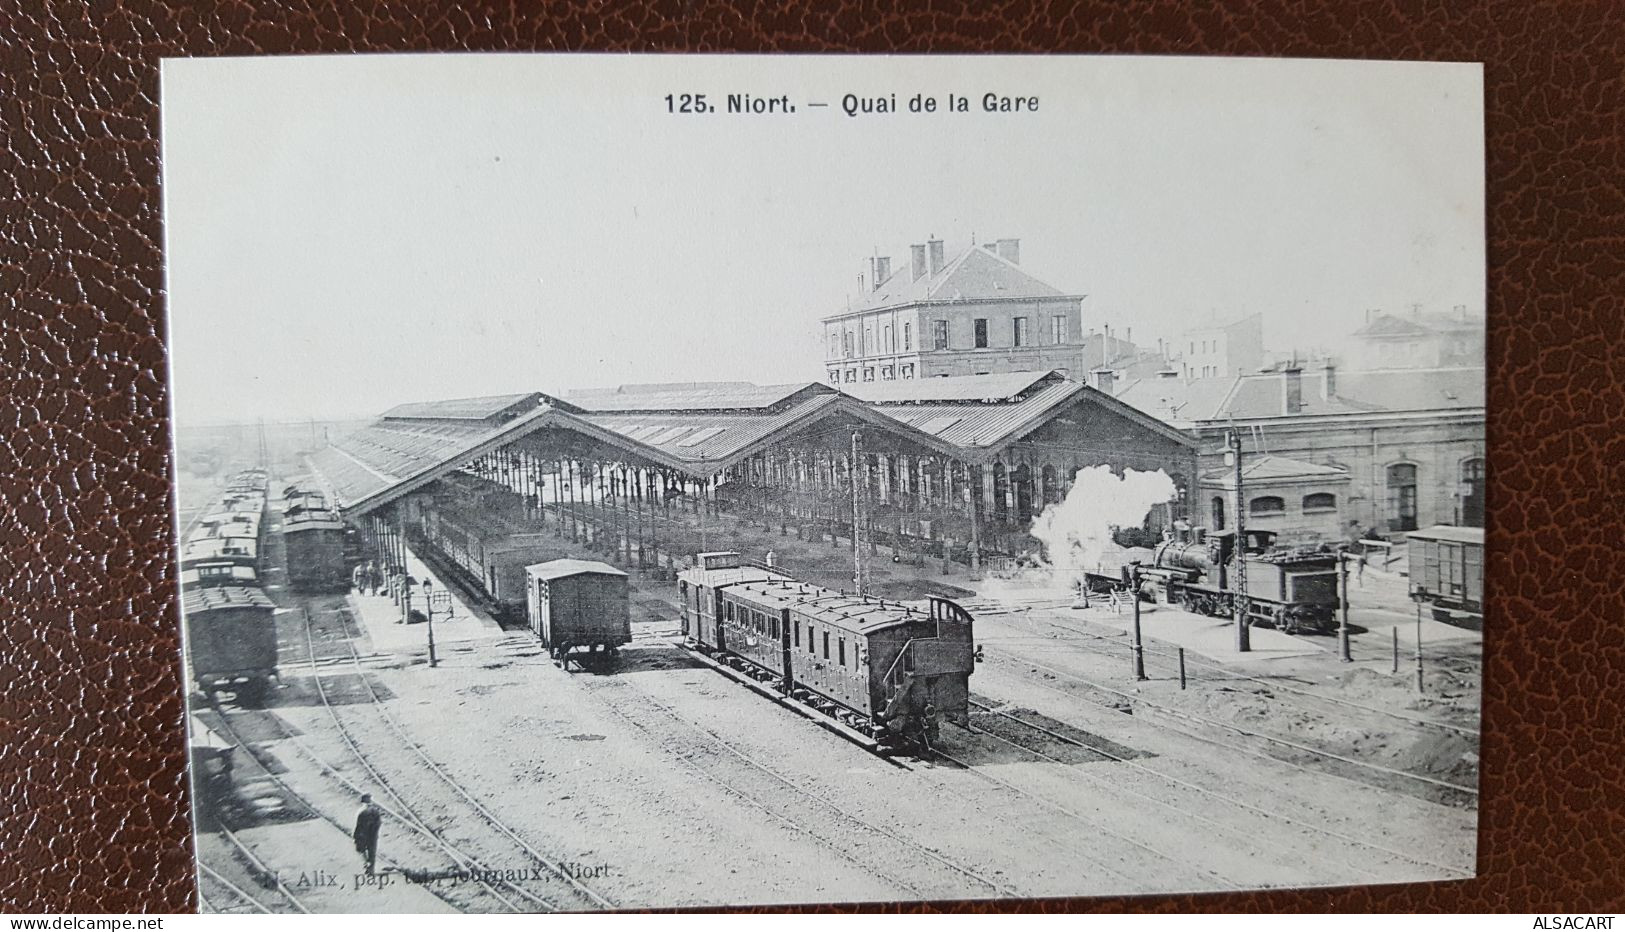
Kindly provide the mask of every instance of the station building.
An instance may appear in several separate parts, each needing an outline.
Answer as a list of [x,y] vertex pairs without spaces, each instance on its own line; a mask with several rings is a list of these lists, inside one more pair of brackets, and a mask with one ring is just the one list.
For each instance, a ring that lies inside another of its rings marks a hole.
[[1078,467],[1166,470],[1181,490],[1176,500],[1161,506],[1156,520],[1170,522],[1193,508],[1197,481],[1195,439],[1092,388],[1051,371],[877,383],[863,399],[817,383],[763,386],[737,382],[634,386],[556,396],[534,393],[401,405],[311,456],[311,467],[346,519],[369,534],[382,561],[403,566],[406,543],[427,544],[435,559],[502,608],[523,606],[523,567],[550,553],[563,538],[626,568],[669,576],[695,553],[711,548],[732,521],[758,522],[798,536],[850,540],[910,558],[940,557],[976,572],[990,561],[1010,560],[1029,545],[1025,531],[1044,504],[1062,500]]
[[[1406,368],[1348,372],[1325,364],[1312,372],[1290,366],[1281,371],[1205,379],[1182,379],[1176,373],[1132,382],[1117,390],[1117,399],[1198,437],[1203,475],[1222,472],[1229,435],[1240,432],[1245,457],[1275,456],[1344,471],[1350,478],[1344,498],[1337,503],[1341,519],[1396,536],[1435,524],[1483,526],[1486,462],[1483,367]],[[1219,523],[1209,500],[1199,518],[1210,525]]]

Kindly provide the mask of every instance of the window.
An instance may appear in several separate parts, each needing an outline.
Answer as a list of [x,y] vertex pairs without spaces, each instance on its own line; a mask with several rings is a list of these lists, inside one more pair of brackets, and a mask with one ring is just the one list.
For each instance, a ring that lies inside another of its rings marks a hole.
[[875,378],[875,369],[872,367],[868,367],[863,370],[863,382],[872,382]]
[[814,627],[812,623],[808,621],[807,630],[807,640],[806,645],[810,656],[816,654],[815,643],[816,641]]
[[848,383],[857,382],[857,369],[847,369],[845,375],[844,381]]
[[890,352],[895,350],[895,345],[893,341],[893,332],[892,327],[888,325],[883,328],[883,341],[882,346],[883,350]]
[[873,350],[874,344],[874,334],[872,329],[865,329],[862,338],[862,356],[869,356]]
[[1417,465],[1401,463],[1387,467],[1387,521],[1389,530],[1399,532],[1417,530],[1418,500]]
[[842,343],[843,349],[843,358],[851,358],[853,355],[853,334],[849,330],[843,333]]
[[904,379],[910,379],[914,378],[914,366],[911,364],[906,364],[901,367],[901,377]]
[[984,318],[979,318],[974,320],[974,348],[986,348],[988,345],[988,320]]
[[948,320],[932,320],[933,332],[933,350],[943,350],[947,349],[949,345],[948,332]]
[[1064,344],[1067,340],[1067,319],[1066,315],[1054,315],[1052,318],[1052,342],[1055,344]]
[[845,638],[837,638],[838,648],[838,664],[843,667],[846,665],[846,661]]
[[838,384],[840,381],[840,370],[828,370],[829,381],[833,384]]
[[1019,347],[1028,345],[1029,341],[1028,330],[1028,318],[1024,317],[1015,317],[1013,320],[1013,346]]
[[1331,493],[1314,493],[1304,496],[1302,502],[1302,508],[1305,513],[1332,511],[1336,511],[1336,496]]
[[1485,509],[1485,476],[1486,461],[1481,458],[1472,458],[1463,462],[1461,468],[1461,478],[1459,523],[1467,526],[1482,527],[1484,523]]
[[904,323],[903,328],[903,351],[911,351],[912,347],[911,323]]
[[830,635],[828,631],[824,631],[822,640],[823,658],[827,660],[830,655],[829,647],[830,645]]
[[1267,516],[1285,514],[1285,503],[1283,498],[1276,496],[1263,496],[1250,500],[1249,505],[1249,513],[1254,516]]
[[801,646],[801,628],[798,622],[792,625],[793,642],[793,646],[797,647]]
[[828,338],[828,354],[829,358],[836,358],[840,352],[840,341],[837,334],[831,333]]
[[1194,341],[1192,341],[1189,348],[1190,350],[1190,354],[1193,355],[1195,354],[1195,345]]
[[893,380],[896,376],[896,371],[894,366],[886,366],[881,368],[881,376],[882,380]]

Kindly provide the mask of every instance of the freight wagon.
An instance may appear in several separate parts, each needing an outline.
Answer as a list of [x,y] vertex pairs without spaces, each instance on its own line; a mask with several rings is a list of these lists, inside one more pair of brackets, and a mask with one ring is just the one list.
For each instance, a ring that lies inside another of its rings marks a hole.
[[[527,589],[527,615],[530,626],[558,665],[566,669],[573,658],[581,666],[610,662],[618,655],[618,649],[631,642],[629,580],[625,572],[602,562],[562,559],[526,567]],[[585,658],[572,652],[585,650]]]
[[1409,575],[1412,591],[1420,601],[1430,603],[1436,620],[1451,621],[1459,614],[1482,619],[1483,552],[1483,528],[1441,526],[1406,533],[1409,552]]

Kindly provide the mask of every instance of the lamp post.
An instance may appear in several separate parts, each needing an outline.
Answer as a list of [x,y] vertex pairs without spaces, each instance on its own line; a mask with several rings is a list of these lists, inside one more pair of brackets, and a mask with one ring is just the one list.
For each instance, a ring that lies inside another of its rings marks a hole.
[[1140,565],[1136,562],[1132,565],[1130,573],[1131,588],[1129,593],[1133,609],[1133,647],[1135,680],[1144,682],[1147,678],[1145,671],[1143,643],[1142,639],[1140,595],[1141,585]]
[[1249,607],[1246,562],[1246,544],[1245,523],[1246,503],[1243,491],[1243,446],[1240,431],[1231,431],[1228,440],[1227,461],[1234,466],[1235,496],[1235,524],[1234,551],[1235,567],[1233,579],[1236,635],[1236,649],[1238,653],[1250,652]]
[[431,668],[437,667],[437,661],[434,636],[433,619],[434,611],[432,603],[432,582],[427,576],[423,582],[423,588],[425,599],[425,612],[427,623],[427,633],[429,660],[429,664]]
[[1423,605],[1426,598],[1426,592],[1419,586],[1413,586],[1411,596],[1416,604],[1416,647],[1415,651],[1416,671],[1416,686],[1418,694],[1425,693],[1422,647],[1422,635]]

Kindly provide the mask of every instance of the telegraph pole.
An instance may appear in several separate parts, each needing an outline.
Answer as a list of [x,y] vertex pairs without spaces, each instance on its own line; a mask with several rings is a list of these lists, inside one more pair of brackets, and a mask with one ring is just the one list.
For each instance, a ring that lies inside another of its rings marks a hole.
[[849,471],[849,478],[851,485],[852,511],[852,538],[855,588],[859,596],[863,596],[865,591],[864,564],[860,539],[862,535],[860,530],[861,510],[858,474],[860,458],[860,431],[854,430],[851,437],[851,467]]
[[1238,652],[1250,652],[1250,634],[1248,622],[1248,594],[1245,557],[1245,500],[1243,492],[1243,467],[1242,442],[1240,432],[1232,430],[1229,436],[1230,455],[1233,459],[1235,470],[1235,541],[1234,546],[1235,568],[1233,580],[1234,589],[1236,626],[1236,648]]
[[1348,563],[1351,555],[1345,550],[1339,556],[1339,563],[1341,587],[1341,603],[1340,622],[1338,631],[1339,657],[1342,662],[1352,662],[1349,635],[1349,574]]

